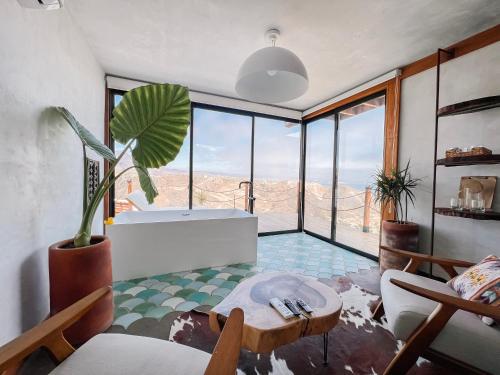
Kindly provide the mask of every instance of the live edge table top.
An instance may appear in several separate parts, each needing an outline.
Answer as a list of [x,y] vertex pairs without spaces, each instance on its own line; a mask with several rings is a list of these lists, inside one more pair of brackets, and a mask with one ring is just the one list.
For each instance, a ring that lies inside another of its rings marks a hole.
[[[216,332],[220,332],[229,313],[233,308],[238,307],[244,311],[244,320],[242,346],[255,353],[267,353],[278,347],[295,341],[301,337],[326,333],[336,326],[341,312],[342,302],[336,292],[331,288],[313,278],[297,274],[282,272],[258,274],[242,282],[222,301],[209,312],[210,328]],[[307,318],[302,315],[285,320],[276,310],[269,305],[269,300],[274,297],[293,300],[301,298],[314,310]]]

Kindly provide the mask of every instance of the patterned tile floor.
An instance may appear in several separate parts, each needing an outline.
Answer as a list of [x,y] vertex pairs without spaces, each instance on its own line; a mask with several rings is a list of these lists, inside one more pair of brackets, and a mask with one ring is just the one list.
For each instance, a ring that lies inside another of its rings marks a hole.
[[161,319],[172,311],[187,311],[203,306],[208,309],[219,303],[241,281],[259,272],[289,271],[320,278],[330,278],[377,266],[376,262],[302,233],[261,237],[258,241],[257,264],[237,264],[179,272],[125,281],[114,282],[113,286],[115,309],[115,319],[113,324],[123,326],[126,330],[129,325],[141,318],[147,317]]

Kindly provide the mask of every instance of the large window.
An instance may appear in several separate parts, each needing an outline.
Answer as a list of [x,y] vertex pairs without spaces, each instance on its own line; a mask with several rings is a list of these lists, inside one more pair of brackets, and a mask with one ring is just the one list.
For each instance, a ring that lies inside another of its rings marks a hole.
[[[164,167],[157,169],[150,169],[149,171],[158,190],[159,194],[154,203],[157,208],[188,208],[189,204],[189,146],[190,142],[188,133],[176,159]],[[144,199],[136,171],[132,169],[128,171],[115,183],[114,192],[114,200],[113,204],[115,214],[123,211],[143,209]],[[116,174],[128,167],[132,166],[132,159],[130,151],[121,160],[115,171]],[[114,141],[114,151],[117,156],[123,151],[124,145]],[[118,105],[123,96],[117,94],[113,96],[113,106]]]
[[335,241],[374,255],[378,255],[378,248],[380,221],[380,208],[374,205],[371,192],[375,174],[383,165],[385,106],[385,96],[380,96],[349,108],[339,113],[337,151],[337,169],[335,233]]
[[245,195],[245,187],[240,188],[240,182],[250,180],[251,164],[252,117],[207,109],[193,108],[193,208],[203,207],[214,208],[234,208],[245,209],[248,199]]
[[334,146],[335,116],[331,116],[308,123],[307,128],[306,154],[305,171],[306,175],[305,182],[305,188],[304,229],[330,239],[331,235],[332,213],[333,171],[334,161]]
[[[155,208],[173,209],[178,208],[236,208],[255,213],[259,218],[259,233],[293,230],[297,232],[299,223],[299,185],[301,126],[298,121],[258,115],[250,112],[233,110],[204,105],[193,104],[191,128],[176,159],[165,167],[158,169],[151,169],[150,173],[159,191],[159,195],[154,202]],[[110,216],[126,210],[150,209],[132,204],[142,195],[136,171],[132,170],[127,172],[117,183],[111,193]],[[116,174],[133,164],[130,152],[122,160],[116,170]],[[112,107],[118,105],[122,97],[121,93],[115,92],[111,94]],[[117,155],[122,152],[124,146],[111,140],[111,145]],[[250,199],[253,195],[255,199],[252,204]]]
[[326,117],[309,122],[306,127],[305,195],[304,204],[304,229],[310,233],[318,235],[336,243],[350,247],[372,255],[378,255],[378,245],[380,221],[380,208],[373,203],[372,186],[376,172],[383,167],[385,111],[385,94],[335,111]]
[[298,211],[300,156],[300,150],[301,128],[299,123],[259,117],[255,117],[254,166],[254,195],[256,199],[254,203],[254,212],[259,216],[259,232],[271,232],[297,229],[298,223]]

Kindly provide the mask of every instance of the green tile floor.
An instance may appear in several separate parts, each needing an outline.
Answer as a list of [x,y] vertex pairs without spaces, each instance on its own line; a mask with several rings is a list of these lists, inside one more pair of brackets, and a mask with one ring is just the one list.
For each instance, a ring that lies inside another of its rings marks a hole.
[[113,324],[123,326],[126,330],[129,325],[141,318],[148,317],[161,319],[167,314],[174,311],[188,311],[201,306],[215,306],[241,281],[259,272],[289,271],[320,278],[329,278],[376,267],[377,263],[369,259],[302,233],[260,237],[258,241],[257,264],[237,264],[179,272],[113,283],[113,288],[115,307],[115,319]]

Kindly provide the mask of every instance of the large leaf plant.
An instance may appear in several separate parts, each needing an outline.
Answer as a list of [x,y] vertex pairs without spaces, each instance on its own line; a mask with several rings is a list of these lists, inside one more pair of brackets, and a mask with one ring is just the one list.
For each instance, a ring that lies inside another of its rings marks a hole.
[[413,191],[416,187],[420,179],[413,178],[410,173],[410,162],[409,160],[403,169],[393,169],[388,175],[383,169],[379,170],[375,176],[375,182],[373,186],[375,194],[375,201],[381,203],[383,207],[390,209],[394,209],[395,215],[395,220],[399,223],[403,224],[408,222],[408,204],[411,203],[414,207],[415,201],[415,196]]
[[[137,88],[125,93],[120,103],[114,108],[110,128],[113,138],[124,146],[122,152],[117,156],[82,125],[77,120],[68,110],[62,107],[56,107],[56,109],[81,139],[85,163],[87,147],[91,149],[109,162],[109,167],[91,199],[87,201],[86,189],[88,181],[85,167],[84,184],[84,199],[82,220],[79,229],[74,238],[74,247],[84,247],[90,245],[92,224],[97,208],[108,190],[123,174],[132,169],[136,169],[141,187],[149,203],[153,202],[158,193],[153,181],[149,175],[148,168],[158,168],[166,165],[175,159],[182,145],[190,123],[190,102],[187,88],[179,85],[169,84],[155,84]],[[128,151],[131,151],[133,165],[115,174],[115,170],[119,162]]]

